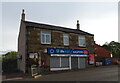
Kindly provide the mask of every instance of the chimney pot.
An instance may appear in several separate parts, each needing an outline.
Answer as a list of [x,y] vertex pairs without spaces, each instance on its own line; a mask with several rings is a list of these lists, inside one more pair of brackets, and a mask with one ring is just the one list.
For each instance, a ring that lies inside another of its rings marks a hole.
[[25,16],[24,9],[22,9],[22,15],[21,20],[25,20]]
[[24,9],[22,9],[22,13],[24,13]]
[[79,20],[77,20],[77,30],[80,30],[80,27]]

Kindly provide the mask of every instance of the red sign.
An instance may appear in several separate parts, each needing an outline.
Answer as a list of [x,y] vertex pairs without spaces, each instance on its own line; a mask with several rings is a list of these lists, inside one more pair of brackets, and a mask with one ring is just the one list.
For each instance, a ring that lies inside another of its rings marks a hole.
[[84,50],[84,54],[88,54],[88,51],[86,50]]
[[89,64],[94,64],[94,54],[89,54]]

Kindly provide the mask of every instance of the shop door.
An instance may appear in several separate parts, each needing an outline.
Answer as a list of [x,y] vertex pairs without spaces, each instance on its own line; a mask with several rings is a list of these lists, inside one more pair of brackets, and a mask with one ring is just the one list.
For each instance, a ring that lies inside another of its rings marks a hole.
[[78,57],[71,57],[71,68],[73,69],[77,69],[78,67]]
[[69,57],[61,57],[61,67],[64,68],[68,68],[69,66]]
[[86,62],[85,58],[79,58],[79,69],[84,69],[85,67],[85,60]]

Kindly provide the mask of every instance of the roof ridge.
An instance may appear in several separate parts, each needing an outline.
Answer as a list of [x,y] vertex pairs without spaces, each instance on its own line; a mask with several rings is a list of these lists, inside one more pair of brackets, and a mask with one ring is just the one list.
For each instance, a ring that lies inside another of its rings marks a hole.
[[93,35],[93,34],[80,30],[75,29],[71,28],[64,27],[60,26],[53,25],[41,23],[29,21],[23,21],[26,23],[31,23],[35,24],[48,26],[61,28],[63,29],[67,29],[77,31],[91,35]]
[[25,21],[23,22],[28,22],[38,24],[46,25],[51,26],[64,28],[68,29],[72,29],[70,28],[60,26],[52,25],[44,23],[40,23],[31,21]]

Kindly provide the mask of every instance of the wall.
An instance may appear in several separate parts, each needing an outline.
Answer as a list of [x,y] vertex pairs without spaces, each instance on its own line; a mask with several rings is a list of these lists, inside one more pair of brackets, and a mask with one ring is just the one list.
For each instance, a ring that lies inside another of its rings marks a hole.
[[18,64],[18,68],[19,70],[24,72],[25,74],[26,68],[25,69],[26,63],[26,30],[25,25],[23,21],[21,21],[20,28],[19,32],[20,30],[19,34],[18,39],[18,54],[21,55],[22,55],[22,59],[18,59],[18,62],[17,60]]
[[[63,33],[66,33],[64,32],[51,30],[53,31],[50,30],[48,30],[37,28],[31,27],[27,27],[27,53],[32,52],[40,52],[42,56],[42,58],[46,58],[47,59],[46,62],[48,69],[50,65],[49,66],[50,58],[49,59],[50,55],[48,55],[48,54],[44,52],[44,50],[51,47],[52,48],[56,47],[59,48],[72,48],[76,49],[74,48],[79,49],[89,49],[87,50],[91,53],[94,53],[94,36],[85,35],[86,39],[86,47],[82,47],[78,46],[78,35],[80,34],[70,33],[69,34],[69,46],[64,46],[63,43]],[[51,42],[51,44],[49,45],[45,44],[41,44],[41,40],[40,36],[41,32],[42,31],[46,30],[44,31],[50,31],[51,33],[51,39],[52,37]],[[87,59],[86,57],[86,61],[87,63]]]

